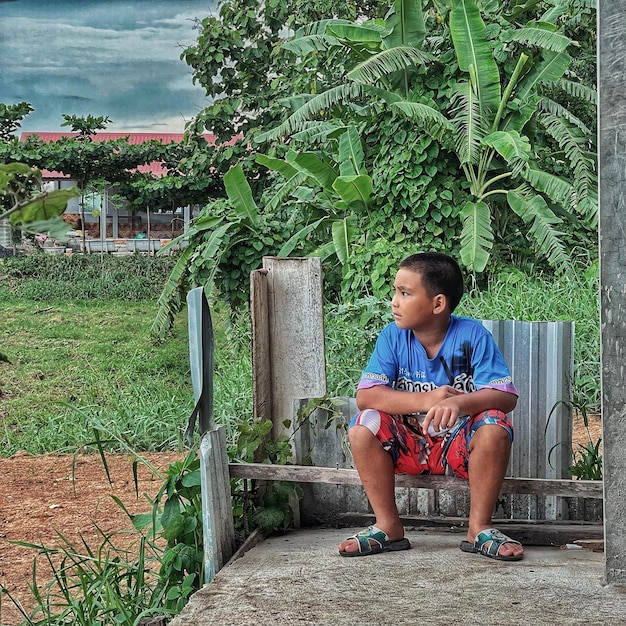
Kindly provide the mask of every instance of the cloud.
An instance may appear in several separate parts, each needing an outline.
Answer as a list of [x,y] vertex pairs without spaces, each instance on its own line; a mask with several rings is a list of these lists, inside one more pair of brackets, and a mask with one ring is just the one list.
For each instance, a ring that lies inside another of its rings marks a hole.
[[198,33],[194,28],[195,19],[208,15],[212,7],[204,2],[179,2],[186,7],[179,9],[172,2],[153,0],[147,2],[112,2],[50,3],[59,5],[70,4],[72,10],[47,11],[17,14],[20,3],[15,3],[11,14],[3,16],[4,7],[0,4],[0,54],[13,61],[0,69],[0,101],[9,103],[24,100],[31,102],[36,110],[23,124],[24,130],[32,123],[47,125],[38,130],[56,130],[62,121],[61,113],[105,115],[122,120],[125,125],[133,120],[152,119],[160,113],[170,124],[180,110],[180,118],[189,118],[206,104],[202,89],[192,83],[192,70],[179,58],[183,48],[193,43]]

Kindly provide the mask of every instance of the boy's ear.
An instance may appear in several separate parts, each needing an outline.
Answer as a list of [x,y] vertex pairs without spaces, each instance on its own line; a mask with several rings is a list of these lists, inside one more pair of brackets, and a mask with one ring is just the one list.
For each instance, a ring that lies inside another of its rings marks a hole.
[[441,313],[445,312],[448,308],[448,301],[447,297],[443,294],[437,294],[433,300],[433,313]]

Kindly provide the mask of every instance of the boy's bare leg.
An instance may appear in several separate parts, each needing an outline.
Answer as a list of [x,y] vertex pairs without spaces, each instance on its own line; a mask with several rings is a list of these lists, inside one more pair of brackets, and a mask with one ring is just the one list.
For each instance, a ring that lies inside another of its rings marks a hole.
[[[375,525],[386,533],[391,541],[402,539],[404,535],[404,529],[400,520],[395,499],[395,479],[393,463],[391,457],[382,447],[379,441],[366,426],[356,425],[349,429],[349,436],[353,458],[366,494],[376,517]],[[342,542],[339,546],[340,551],[352,552],[358,549],[357,540],[351,539]]]
[[[510,452],[510,440],[508,432],[499,426],[495,425],[484,425],[477,429],[470,443],[469,470],[470,508],[469,527],[467,537],[468,541],[473,542],[477,534],[483,530],[492,527],[492,516],[503,481],[506,474]],[[523,549],[520,545],[512,544],[504,544],[499,551],[502,556],[518,555],[523,553]]]

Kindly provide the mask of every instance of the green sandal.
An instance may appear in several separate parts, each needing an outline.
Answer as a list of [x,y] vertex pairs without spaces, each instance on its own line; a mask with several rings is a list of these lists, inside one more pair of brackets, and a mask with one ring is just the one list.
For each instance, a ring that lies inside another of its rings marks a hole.
[[346,539],[355,539],[358,544],[358,550],[349,552],[340,550],[339,555],[346,557],[368,556],[385,552],[406,550],[411,548],[411,544],[406,537],[395,541],[391,541],[386,533],[375,526],[371,526]]
[[518,561],[523,559],[523,555],[500,555],[500,548],[505,544],[512,544],[521,545],[521,543],[507,536],[495,528],[482,530],[476,537],[474,542],[462,541],[460,545],[460,549],[465,552],[476,553],[498,560],[507,561]]

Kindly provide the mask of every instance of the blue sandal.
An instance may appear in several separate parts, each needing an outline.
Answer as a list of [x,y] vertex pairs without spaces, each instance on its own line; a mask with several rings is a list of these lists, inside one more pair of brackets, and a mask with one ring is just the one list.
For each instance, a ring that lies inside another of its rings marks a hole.
[[495,528],[482,530],[476,537],[474,542],[462,541],[460,545],[460,549],[465,552],[476,553],[498,560],[507,561],[518,561],[523,559],[523,555],[502,555],[499,553],[502,546],[506,544],[512,544],[521,545],[521,543],[507,536]]
[[346,539],[356,539],[358,546],[358,550],[349,552],[340,550],[339,555],[346,557],[368,556],[385,552],[407,550],[411,548],[411,544],[406,537],[395,541],[391,541],[386,533],[375,526],[371,526]]

